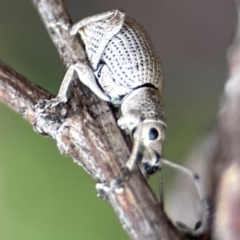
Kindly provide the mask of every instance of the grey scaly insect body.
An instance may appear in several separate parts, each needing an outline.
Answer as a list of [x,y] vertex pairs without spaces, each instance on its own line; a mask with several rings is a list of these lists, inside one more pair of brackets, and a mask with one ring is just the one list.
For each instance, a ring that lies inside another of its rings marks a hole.
[[69,30],[72,35],[79,33],[85,45],[85,49],[91,68],[85,68],[83,72],[83,67],[80,63],[76,63],[70,66],[63,80],[57,96],[55,99],[50,100],[50,105],[56,105],[61,102],[66,102],[67,98],[66,94],[74,72],[78,74],[79,79],[93,91],[98,96],[104,100],[110,102],[117,107],[121,107],[122,115],[118,121],[118,125],[128,133],[133,134],[134,142],[131,155],[126,164],[127,167],[131,172],[136,164],[138,154],[142,146],[144,149],[143,156],[140,167],[145,175],[150,175],[156,172],[160,168],[161,164],[166,164],[187,174],[194,180],[201,202],[203,210],[203,221],[201,226],[193,230],[180,223],[178,226],[195,235],[201,234],[205,230],[208,212],[207,205],[200,186],[197,174],[186,168],[162,158],[162,147],[165,139],[166,125],[163,102],[161,95],[164,77],[160,61],[156,53],[149,37],[141,25],[120,10],[113,10],[108,12],[95,15],[84,19],[71,26]]

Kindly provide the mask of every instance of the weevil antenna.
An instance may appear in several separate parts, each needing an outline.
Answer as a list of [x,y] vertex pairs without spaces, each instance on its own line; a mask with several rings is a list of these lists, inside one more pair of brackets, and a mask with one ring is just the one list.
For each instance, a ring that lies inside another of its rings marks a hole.
[[138,154],[140,150],[141,143],[142,127],[142,120],[138,125],[136,130],[134,140],[132,149],[131,154],[126,164],[127,168],[131,171],[132,171],[136,163],[138,158]]
[[[178,223],[177,225],[178,229],[180,227],[181,230],[184,230],[185,228],[186,227],[186,232],[187,232],[192,235],[200,235],[204,233],[206,231],[209,213],[209,208],[205,197],[203,193],[203,190],[200,183],[199,176],[198,174],[188,168],[185,167],[175,163],[166,159],[161,159],[162,163],[182,172],[186,174],[192,178],[194,182],[196,188],[200,199],[201,207],[203,211],[202,216],[202,221],[200,226],[195,228],[196,229],[187,228],[189,227],[184,226],[184,228],[181,228],[180,226],[185,224]],[[195,225],[197,226],[199,222]]]

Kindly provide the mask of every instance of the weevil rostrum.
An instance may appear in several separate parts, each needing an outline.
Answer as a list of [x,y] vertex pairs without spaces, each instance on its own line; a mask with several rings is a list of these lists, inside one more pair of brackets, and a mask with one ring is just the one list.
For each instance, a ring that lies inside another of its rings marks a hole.
[[[122,115],[118,121],[118,126],[133,136],[134,141],[132,153],[126,164],[127,167],[131,172],[136,164],[137,155],[140,147],[144,148],[143,157],[140,164],[145,175],[150,175],[159,170],[161,164],[166,164],[182,171],[189,175],[193,178],[197,188],[204,211],[206,211],[207,205],[199,184],[198,175],[186,168],[162,158],[162,148],[165,137],[166,127],[167,128],[163,102],[161,95],[164,79],[162,66],[151,41],[148,35],[140,24],[119,10],[114,10],[88,17],[74,24],[68,29],[72,35],[79,33],[85,45],[85,51],[92,68],[87,74],[89,76],[85,79],[86,74],[82,74],[81,69],[77,63],[70,66],[64,78],[57,97],[51,102],[55,105],[61,102],[66,102],[67,98],[66,94],[74,72],[78,74],[79,79],[93,91],[100,98],[111,103],[116,107],[121,107]],[[206,219],[203,219],[202,228],[205,228]],[[196,229],[193,233],[198,233],[200,229]]]

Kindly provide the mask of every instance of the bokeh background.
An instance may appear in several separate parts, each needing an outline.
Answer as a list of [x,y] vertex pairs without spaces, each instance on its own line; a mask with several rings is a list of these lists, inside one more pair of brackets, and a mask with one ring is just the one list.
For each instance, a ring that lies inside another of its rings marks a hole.
[[[165,146],[165,157],[179,161],[185,156],[195,140],[212,126],[216,124],[219,102],[226,74],[225,54],[233,33],[236,17],[233,1],[227,0],[127,0],[66,0],[65,2],[74,21],[79,20],[86,16],[116,8],[120,8],[135,18],[144,26],[151,37],[162,61],[166,79],[164,91],[164,95],[168,124],[167,138]],[[42,240],[117,239],[128,239],[110,205],[96,197],[95,182],[78,166],[69,158],[60,155],[53,140],[41,136],[35,133],[30,125],[17,114],[0,102],[0,240]],[[0,0],[0,58],[28,79],[56,94],[65,71],[53,45],[44,28],[36,11],[30,1],[8,0]],[[164,175],[166,195],[166,203],[174,178],[173,171],[165,171]],[[157,176],[151,179],[152,188],[157,189]]]

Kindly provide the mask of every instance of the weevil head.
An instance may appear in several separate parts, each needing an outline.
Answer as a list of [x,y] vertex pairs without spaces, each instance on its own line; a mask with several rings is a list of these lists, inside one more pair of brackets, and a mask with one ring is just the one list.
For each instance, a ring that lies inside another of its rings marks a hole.
[[162,156],[163,143],[165,139],[166,125],[163,102],[159,90],[153,88],[147,87],[143,87],[135,90],[125,98],[123,102],[121,107],[122,113],[122,117],[118,121],[119,126],[126,130],[133,135],[134,143],[143,147],[143,158],[140,165],[146,175],[151,175],[159,169],[161,154]]
[[137,128],[133,136],[134,137],[134,141],[140,141],[140,143],[143,147],[143,157],[140,165],[146,175],[151,175],[155,173],[159,169],[161,162],[160,162],[165,138],[166,128],[165,122],[159,121],[158,122],[150,120],[144,120]]

